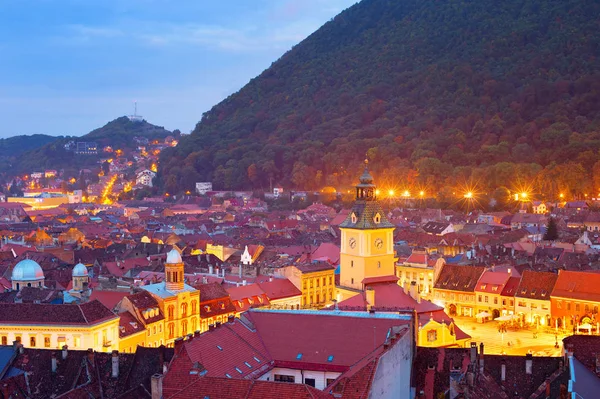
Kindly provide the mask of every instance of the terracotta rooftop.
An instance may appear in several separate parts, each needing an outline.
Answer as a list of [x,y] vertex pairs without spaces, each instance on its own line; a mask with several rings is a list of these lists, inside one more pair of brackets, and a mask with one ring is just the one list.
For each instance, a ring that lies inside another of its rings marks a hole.
[[473,292],[479,280],[485,269],[483,266],[463,266],[459,265],[445,264],[442,269],[435,284],[434,288],[438,289],[467,292]]
[[98,301],[94,300],[80,305],[62,304],[28,304],[24,303],[18,304],[2,304],[2,323],[17,323],[73,325],[81,324],[90,325],[117,317],[112,311]]
[[559,272],[551,293],[552,296],[557,297],[585,300],[595,302],[600,302],[600,273],[594,273],[560,270]]
[[529,270],[525,270],[522,275],[520,283],[515,294],[516,297],[544,300],[550,301],[550,296],[553,291],[558,275],[554,273],[546,272],[538,272]]

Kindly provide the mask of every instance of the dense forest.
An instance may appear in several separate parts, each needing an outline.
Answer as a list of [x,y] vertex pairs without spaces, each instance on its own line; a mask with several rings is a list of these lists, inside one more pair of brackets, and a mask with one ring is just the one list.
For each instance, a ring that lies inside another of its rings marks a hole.
[[[105,125],[90,132],[80,137],[62,137],[38,148],[17,155],[17,157],[6,161],[10,164],[10,172],[14,174],[27,173],[47,169],[71,169],[78,170],[83,167],[96,166],[98,160],[106,155],[102,153],[102,147],[111,146],[115,149],[133,149],[138,146],[133,137],[144,137],[150,140],[157,139],[163,139],[173,133],[161,127],[153,125],[145,121],[135,122],[124,116],[109,122]],[[97,143],[99,150],[99,155],[77,155],[72,151],[65,149],[65,145],[70,141],[92,141]]]
[[428,0],[364,0],[341,13],[280,58],[240,90],[206,112],[190,136],[183,138],[177,147],[162,151],[158,179],[163,189],[172,193],[193,189],[195,181],[212,181],[216,189],[267,188],[271,181],[300,189],[317,189],[327,185],[340,189],[354,182],[366,153],[379,184],[403,188],[423,188],[440,196],[451,196],[458,188],[475,186],[484,192],[529,189],[550,200],[561,194],[577,198],[600,189],[600,31],[599,26],[600,2],[593,0],[478,0],[450,1]]

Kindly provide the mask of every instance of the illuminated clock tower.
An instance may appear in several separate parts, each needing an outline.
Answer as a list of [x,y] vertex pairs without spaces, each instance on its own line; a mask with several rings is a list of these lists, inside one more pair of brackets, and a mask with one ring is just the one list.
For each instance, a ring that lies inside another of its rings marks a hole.
[[347,218],[340,224],[341,236],[340,269],[340,289],[347,288],[362,290],[364,278],[395,276],[395,261],[393,243],[393,233],[395,228],[393,224],[389,222],[377,200],[377,192],[371,175],[368,169],[368,162],[366,159],[364,173],[360,177],[360,182],[356,187],[356,199],[353,207]]

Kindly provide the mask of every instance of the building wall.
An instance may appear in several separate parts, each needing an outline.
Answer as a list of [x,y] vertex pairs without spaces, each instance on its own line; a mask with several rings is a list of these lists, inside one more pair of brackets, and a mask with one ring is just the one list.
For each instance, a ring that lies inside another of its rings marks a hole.
[[126,353],[135,353],[137,346],[145,346],[146,340],[146,331],[140,331],[140,332],[130,335],[126,337],[120,338],[119,343],[119,352]]
[[[474,292],[463,292],[459,291],[445,290],[434,288],[433,302],[444,307],[446,311],[451,317],[455,315],[474,317],[476,315],[475,311],[476,307],[476,297]],[[455,314],[453,312],[455,309]]]
[[414,280],[417,284],[421,296],[427,298],[431,297],[433,289],[434,281],[433,268],[407,265],[397,265],[396,268],[397,276],[399,279],[398,284],[402,286],[409,284]]
[[457,344],[456,337],[451,334],[450,326],[446,324],[441,324],[431,319],[427,324],[419,327],[417,345],[427,347],[439,347],[452,346]]
[[[596,318],[598,317],[597,314],[600,307],[600,302],[577,300],[569,298],[551,297],[551,314],[552,316],[551,327],[557,327],[556,319],[560,319],[560,327],[562,328],[571,329],[581,324],[582,319],[587,316],[590,317],[596,313]],[[596,323],[592,322],[593,327],[596,328]]]
[[[367,230],[349,229],[341,228],[340,272],[340,285],[362,290],[362,282],[363,278],[395,275],[395,262],[393,246],[393,228],[387,229],[373,229]],[[384,244],[379,248],[375,243],[380,239]],[[350,242],[357,243],[353,246]]]
[[330,270],[320,271],[308,273],[303,273],[301,277],[301,284],[302,297],[301,306],[310,306],[315,305],[322,306],[331,303],[336,294],[334,272],[333,268]]
[[411,388],[410,386],[413,354],[412,349],[411,333],[405,333],[395,344],[390,347],[388,351],[382,354],[379,360],[372,383],[369,396],[370,399],[386,399],[407,398],[411,398]]
[[273,300],[269,299],[271,308],[280,309],[300,309],[302,302],[302,295],[296,295],[290,297],[278,299]]
[[[69,348],[83,350],[92,348],[96,351],[101,351],[108,352],[119,349],[119,318],[115,316],[115,318],[99,324],[88,326],[83,325],[79,326],[33,325],[16,325],[0,324],[0,344],[4,344],[4,339],[9,345],[19,337],[24,347],[29,348],[34,348],[61,349],[63,345],[67,345]],[[35,345],[33,345],[31,338],[35,339]],[[45,338],[49,339],[48,345]],[[106,347],[103,343],[107,343]]]
[[538,323],[542,326],[549,325],[548,320],[551,314],[551,303],[550,298],[547,300],[539,300],[517,297],[516,295],[515,300],[515,315],[520,316],[522,321],[524,317],[524,322],[533,324]]
[[285,368],[280,368],[276,367],[271,370],[259,378],[259,380],[275,381],[275,375],[294,376],[294,383],[300,384],[305,383],[306,379],[315,379],[315,388],[322,390],[328,385],[326,380],[334,380],[342,374],[338,372],[310,371],[311,370],[300,370]]

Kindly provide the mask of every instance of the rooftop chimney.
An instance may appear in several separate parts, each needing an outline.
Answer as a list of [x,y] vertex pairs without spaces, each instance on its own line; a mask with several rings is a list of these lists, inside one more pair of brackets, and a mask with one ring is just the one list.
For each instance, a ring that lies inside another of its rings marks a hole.
[[366,306],[367,306],[367,310],[371,310],[375,305],[375,291],[372,287],[368,287],[365,291],[365,295],[367,303]]
[[213,273],[213,266],[211,265],[209,265],[209,274],[212,275]]
[[163,376],[164,375],[156,373],[158,374],[154,374],[151,378],[151,398],[154,399],[162,399],[163,397]]
[[473,365],[476,361],[477,357],[477,346],[476,342],[471,342],[470,355],[470,361]]
[[51,355],[51,369],[52,373],[56,373],[57,369],[57,363],[56,354],[53,352]]
[[480,373],[483,374],[484,368],[484,345],[482,341],[480,344],[480,346],[479,363],[480,369]]
[[62,348],[62,359],[65,360],[66,360],[66,359],[68,355],[68,347],[67,345],[63,345]]
[[90,363],[94,364],[94,350],[92,348],[88,348],[87,352],[87,356]]
[[243,266],[241,263],[239,266],[239,278],[242,278],[243,274]]
[[533,354],[529,353],[526,355],[525,370],[526,374],[531,375],[532,373],[532,355]]
[[410,284],[410,289],[409,293],[411,297],[415,300],[419,302],[420,300],[420,296],[418,292],[418,289],[416,281],[412,281]]
[[112,378],[118,378],[119,374],[119,359],[118,350],[113,350],[112,353]]
[[273,277],[271,275],[269,278],[269,282],[272,282],[273,281]]
[[243,280],[242,283],[243,286],[246,286],[247,285],[247,281],[245,280]]
[[507,270],[508,274],[511,274],[511,268],[508,268]]
[[506,366],[505,361],[503,358],[501,365],[501,380],[502,382],[506,381]]

